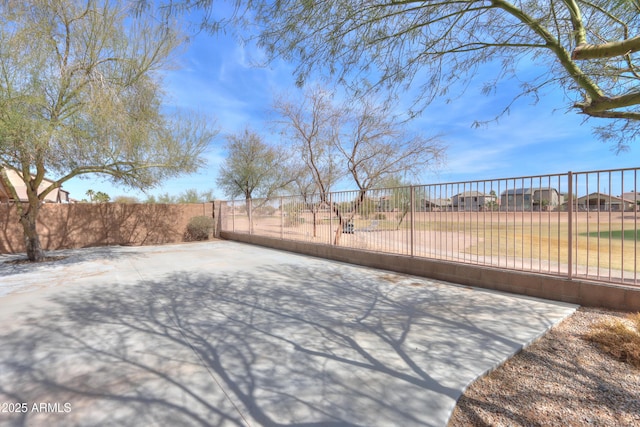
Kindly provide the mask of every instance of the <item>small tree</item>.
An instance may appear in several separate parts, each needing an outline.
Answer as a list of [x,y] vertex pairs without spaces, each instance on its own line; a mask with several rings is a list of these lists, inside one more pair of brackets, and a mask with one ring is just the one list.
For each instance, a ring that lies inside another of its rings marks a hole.
[[213,190],[204,190],[200,191],[196,189],[186,189],[176,197],[176,203],[205,203],[213,200],[215,197]]
[[[330,206],[328,196],[332,187],[344,174],[344,170],[339,163],[335,144],[335,140],[340,127],[340,112],[333,104],[333,94],[319,87],[306,90],[301,100],[293,100],[282,97],[274,103],[274,110],[282,117],[277,123],[281,128],[283,137],[291,143],[293,151],[297,156],[298,165],[293,170],[295,188],[312,214],[313,224],[313,236],[317,238],[317,214],[322,207]],[[340,216],[340,211],[332,207],[333,212]]]
[[243,196],[246,202],[250,226],[252,228],[252,198],[263,197],[265,203],[280,190],[290,184],[292,179],[288,165],[288,154],[280,147],[270,145],[264,142],[261,136],[254,131],[247,128],[239,134],[228,135],[226,145],[227,157],[220,168],[217,183],[228,197],[234,198],[238,196]]
[[[282,117],[283,132],[297,149],[307,172],[312,178],[322,203],[327,205],[338,218],[339,224],[333,242],[338,245],[344,224],[351,219],[365,202],[369,190],[377,186],[389,177],[422,171],[435,165],[443,157],[444,149],[436,137],[425,138],[420,135],[408,134],[401,123],[394,118],[390,104],[379,104],[367,99],[349,99],[346,107],[335,106],[331,93],[319,88],[304,92],[302,101],[279,101],[275,107]],[[360,190],[349,211],[342,209],[328,200],[329,188],[340,178],[351,181]]]
[[[382,180],[376,187],[386,188],[389,193],[387,206],[390,211],[398,211],[399,215],[396,216],[397,220],[396,230],[398,230],[405,218],[411,210],[411,197],[412,187],[407,183],[398,175],[394,176],[390,176]],[[417,199],[417,195],[413,196]]]
[[167,192],[163,193],[162,193],[157,196],[149,195],[145,201],[145,203],[171,204],[176,203],[177,197],[173,195],[171,195]]
[[327,203],[322,201],[321,194],[316,190],[318,188],[311,175],[304,172],[308,172],[304,166],[300,166],[297,171],[296,177],[293,184],[294,191],[300,196],[307,210],[308,209],[312,216],[313,237],[317,237],[318,214],[321,208],[327,206]]
[[[44,257],[36,225],[40,206],[46,195],[74,177],[85,174],[104,174],[117,183],[139,188],[149,188],[167,178],[195,171],[203,164],[201,155],[215,133],[204,120],[163,114],[159,72],[171,64],[171,57],[183,40],[172,20],[159,22],[146,13],[133,14],[124,0],[114,0],[110,2],[71,0],[48,1],[44,0],[20,1],[8,0],[0,4],[0,178],[16,200],[18,195],[8,178],[7,167],[15,170],[26,184],[27,204],[17,204],[19,220],[23,227],[28,258],[36,262]],[[45,173],[57,176],[50,184],[45,184]]]
[[[366,200],[368,191],[391,177],[421,172],[428,168],[432,168],[442,161],[445,148],[436,137],[426,138],[420,135],[411,135],[406,132],[402,123],[396,121],[391,112],[390,105],[374,103],[366,99],[353,103],[346,111],[347,122],[346,127],[337,142],[337,147],[347,167],[348,175],[358,188],[358,196],[354,202],[353,212],[357,212]],[[335,242],[338,243],[341,233],[336,232]]]
[[136,204],[140,203],[139,199],[134,196],[119,195],[119,196],[114,197],[113,202],[113,203],[124,204]]
[[97,192],[96,192],[94,197],[94,201],[98,203],[107,203],[111,200],[110,196],[106,193],[99,191]]
[[212,189],[200,191],[196,189],[187,189],[177,195],[171,195],[167,192],[160,194],[157,196],[149,195],[145,201],[145,203],[161,203],[165,204],[186,203],[204,203],[209,202],[215,199],[215,195]]

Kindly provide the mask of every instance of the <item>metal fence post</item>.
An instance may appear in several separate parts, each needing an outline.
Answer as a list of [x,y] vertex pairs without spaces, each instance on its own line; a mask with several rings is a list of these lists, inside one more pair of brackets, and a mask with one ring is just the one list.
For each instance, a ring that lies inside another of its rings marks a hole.
[[248,213],[249,227],[248,233],[251,235],[253,234],[253,216],[252,199],[250,198],[246,200],[246,205]]
[[573,174],[570,170],[568,173],[568,236],[568,280],[572,280],[573,272],[573,210]]
[[333,237],[332,239],[333,233],[333,200],[332,193],[329,193],[329,239],[328,244],[331,245],[333,241]]
[[411,217],[410,224],[410,256],[414,258],[414,249],[415,243],[414,239],[415,235],[415,186],[411,185],[410,188],[410,213]]
[[280,197],[280,238],[283,239],[284,239],[284,212],[283,197]]

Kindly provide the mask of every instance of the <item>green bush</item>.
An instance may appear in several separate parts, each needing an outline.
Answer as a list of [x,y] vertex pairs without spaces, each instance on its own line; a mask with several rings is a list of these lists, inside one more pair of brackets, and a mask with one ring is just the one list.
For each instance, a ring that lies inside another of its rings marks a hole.
[[382,213],[377,213],[374,217],[375,220],[386,220],[386,215]]
[[214,225],[213,218],[206,216],[198,216],[190,218],[185,235],[185,241],[197,241],[208,240],[211,231]]

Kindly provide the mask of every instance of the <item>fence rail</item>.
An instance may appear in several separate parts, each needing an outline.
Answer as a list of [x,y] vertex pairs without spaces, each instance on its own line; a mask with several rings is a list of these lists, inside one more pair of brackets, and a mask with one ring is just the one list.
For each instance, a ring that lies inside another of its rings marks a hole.
[[228,202],[224,230],[359,249],[553,275],[571,278],[575,277],[628,285],[639,285],[640,197],[638,190],[638,168],[634,168],[449,183],[354,191],[333,192],[325,195],[283,196],[271,199],[233,200]]

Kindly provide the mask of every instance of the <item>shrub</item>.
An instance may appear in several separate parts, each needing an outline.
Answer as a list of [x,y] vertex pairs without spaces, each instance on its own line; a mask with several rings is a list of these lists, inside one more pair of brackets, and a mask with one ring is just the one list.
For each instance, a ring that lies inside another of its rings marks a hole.
[[386,215],[382,213],[377,213],[374,217],[375,220],[386,220]]
[[586,335],[586,339],[595,343],[604,351],[621,361],[628,363],[636,367],[640,368],[640,313],[628,315],[627,319],[616,319],[601,322],[593,326],[590,332]]
[[214,223],[213,218],[206,216],[198,216],[190,218],[185,235],[185,241],[195,241],[208,240],[210,232],[213,228]]

